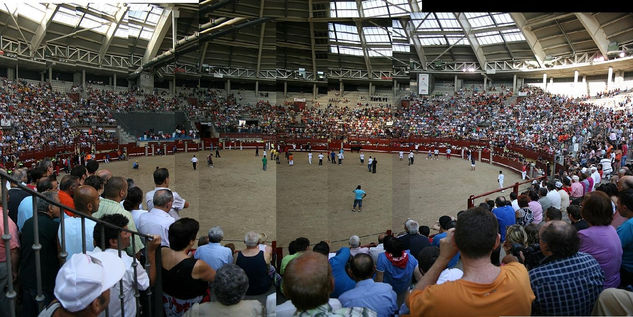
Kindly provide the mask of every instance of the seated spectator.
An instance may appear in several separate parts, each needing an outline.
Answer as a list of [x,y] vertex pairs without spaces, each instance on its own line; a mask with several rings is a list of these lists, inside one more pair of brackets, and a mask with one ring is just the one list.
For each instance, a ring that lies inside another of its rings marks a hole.
[[[66,175],[61,179],[59,191],[59,198],[62,205],[66,206],[72,209],[76,209],[74,203],[74,195],[77,188],[81,185],[83,185],[83,179],[77,178],[79,177],[72,175]],[[68,210],[64,210],[64,213],[69,216],[73,217],[75,215]]]
[[580,241],[574,227],[562,221],[551,221],[542,226],[540,232],[541,250],[546,257],[543,264],[529,271],[532,291],[534,291],[536,298],[533,304],[532,314],[537,315],[590,315],[595,302],[603,288],[604,276],[599,264],[591,255],[582,252],[578,252]]
[[249,285],[248,277],[243,269],[232,263],[221,266],[216,272],[215,279],[212,285],[212,290],[218,302],[208,302],[200,305],[200,316],[231,316],[256,317],[263,316],[263,308],[261,303],[256,300],[243,300]]
[[249,285],[246,295],[259,295],[266,294],[271,288],[272,284],[272,280],[268,273],[272,257],[271,252],[268,252],[259,250],[258,245],[259,235],[256,233],[251,231],[246,233],[244,240],[247,249],[238,252],[234,262],[245,271],[248,277]]
[[100,197],[103,194],[104,190],[104,180],[101,178],[95,175],[90,175],[92,176],[87,177],[85,181],[84,180],[84,185],[86,185],[94,187],[97,191]]
[[224,232],[218,225],[208,230],[208,241],[209,243],[199,247],[194,255],[194,258],[202,260],[211,266],[216,271],[223,266],[227,264],[233,263],[234,260],[232,252],[229,248],[222,246],[220,243],[224,237]]
[[[85,230],[82,236],[82,219],[79,217],[66,217],[64,221],[65,228],[64,233],[64,239],[62,239],[61,225],[58,231],[58,238],[60,242],[60,246],[64,249],[64,243],[67,254],[66,260],[74,254],[90,251],[94,250],[94,244],[93,233],[96,222],[89,219],[85,219]],[[97,192],[92,186],[82,185],[76,189],[73,198],[76,210],[90,216],[99,209],[100,200]],[[85,251],[83,247],[82,237],[85,237]]]
[[360,238],[356,235],[354,235],[349,238],[350,252],[350,253],[352,257],[359,253],[363,253],[368,254],[370,250],[366,247],[361,247],[361,245]]
[[[54,205],[43,199],[38,199],[37,203],[38,231],[39,243],[41,247],[39,254],[42,293],[44,296],[43,304],[46,305],[54,299],[53,293],[55,285],[55,278],[60,267],[57,249],[57,234],[59,223],[55,220],[60,217],[61,209]],[[20,245],[27,246],[20,249],[19,262],[20,260],[19,280],[22,287],[22,316],[38,316],[36,297],[37,295],[36,271],[35,252],[32,247],[35,241],[35,235],[33,225],[34,218],[30,218],[25,222],[20,239]],[[54,191],[47,191],[42,193],[46,198],[59,203],[58,193]]]
[[517,203],[519,208],[515,212],[516,219],[516,223],[522,226],[526,226],[534,221],[534,217],[530,208],[529,207],[529,197],[523,194],[518,196]]
[[[143,266],[137,263],[136,269],[133,265],[134,259],[124,252],[120,252],[120,256],[125,265],[125,273],[122,279],[123,290],[121,293],[121,283],[117,283],[112,287],[111,292],[112,297],[108,306],[109,312],[109,316],[117,317],[122,316],[136,316],[136,308],[135,289],[142,291],[146,290],[149,286],[154,284],[156,274],[155,253],[160,244],[160,236],[155,236],[148,244],[148,254],[147,258],[150,265],[150,273],[146,272]],[[93,235],[95,244],[94,252],[104,252],[119,256],[120,250],[124,250],[130,246],[130,233],[106,226],[98,222],[94,229]],[[128,219],[124,216],[119,214],[103,215],[100,219],[123,229],[129,229],[128,224]],[[121,294],[123,297],[123,304],[120,299]]]
[[125,273],[125,266],[122,260],[114,254],[105,252],[95,252],[88,254],[75,254],[69,257],[65,264],[61,268],[56,276],[54,293],[56,298],[40,312],[39,317],[67,316],[97,316],[106,309],[112,297],[110,290],[115,284],[119,282]]
[[348,262],[351,257],[350,249],[346,247],[343,247],[337,251],[335,256],[329,259],[328,261],[331,267],[332,275],[334,282],[333,292],[329,295],[334,298],[338,298],[342,294],[347,291],[354,288],[356,283],[348,274],[346,268]]
[[280,274],[284,274],[286,266],[290,261],[299,256],[309,248],[310,243],[308,239],[304,237],[300,237],[292,241],[295,243],[292,243],[294,252],[290,254],[283,257],[281,263]]
[[[19,256],[20,250],[20,240],[17,225],[8,217],[8,222],[9,232],[5,232],[4,219],[1,213],[4,211],[0,207],[0,234],[4,235],[6,234],[10,234],[11,237],[9,241],[11,261],[10,265],[12,266],[12,273],[17,275],[18,271]],[[5,290],[10,279],[15,279],[15,276],[8,276],[5,241],[1,241],[4,243],[0,243],[0,290]],[[10,312],[10,307],[9,302],[4,291],[0,291],[0,311],[5,312]],[[2,203],[2,199],[0,196],[0,204]],[[30,246],[25,247],[30,249]]]
[[95,175],[96,172],[99,168],[99,162],[94,159],[92,159],[87,161],[85,166],[88,174],[88,177]]
[[603,192],[599,191],[595,191],[585,195],[581,212],[582,215],[590,227],[577,233],[580,239],[580,251],[592,255],[598,262],[604,271],[604,288],[614,287],[618,287],[620,283],[620,270],[622,259],[622,247],[616,230],[610,225],[613,217],[613,213],[610,198]]
[[531,191],[528,191],[528,197],[530,200],[528,204],[529,209],[532,211],[533,218],[533,222],[536,224],[542,223],[543,219],[543,210],[544,210],[541,205],[538,201],[539,197],[537,193],[533,190],[529,190]]
[[158,190],[154,193],[153,204],[154,207],[148,213],[142,213],[139,217],[138,229],[140,233],[148,235],[161,235],[161,242],[162,246],[169,246],[169,226],[174,223],[175,219],[168,214],[173,202],[173,196],[171,191],[167,189],[161,189],[163,190]]
[[[477,207],[463,212],[457,220],[455,229],[449,231],[446,238],[442,240],[440,248],[440,255],[407,298],[407,305],[414,316],[436,316],[461,315],[465,316],[504,315],[529,315],[531,311],[531,306],[534,296],[530,288],[528,273],[524,266],[519,263],[512,263],[499,267],[493,265],[490,261],[491,253],[500,246],[500,236],[498,232],[498,223],[495,216],[487,210]],[[438,278],[456,252],[460,250],[465,273],[462,279],[449,283],[435,285]]]
[[142,205],[143,193],[141,189],[137,186],[129,187],[126,198],[123,202],[123,208],[131,214],[132,218],[137,226],[138,228],[139,219],[141,214],[147,213],[147,211],[142,209]]
[[[437,259],[440,255],[440,251],[439,247],[433,246],[428,246],[419,252],[417,257],[419,270],[422,275],[426,274]],[[437,285],[442,284],[449,281],[454,281],[462,278],[463,273],[460,269],[456,268],[445,268],[440,274],[436,283]]]
[[506,241],[504,241],[502,245],[504,249],[506,254],[513,254],[513,250],[517,249],[522,250],[528,246],[527,241],[527,234],[522,226],[516,224],[507,228],[506,237]]
[[589,227],[588,223],[582,218],[581,211],[581,207],[578,205],[570,205],[567,209],[568,218],[569,218],[571,223],[576,229],[578,231],[585,229]]
[[[370,247],[369,249],[369,253],[372,257],[372,258],[375,264],[376,263],[378,258],[379,254],[384,253],[384,245],[383,243],[386,236],[385,232],[378,235],[378,244],[374,247]],[[427,240],[428,242],[428,238],[426,238]]]
[[80,185],[83,185],[84,181],[88,177],[88,173],[86,167],[80,164],[72,168],[70,175],[77,177],[78,180]]
[[502,244],[505,240],[505,235],[508,227],[516,223],[516,215],[514,211],[511,206],[507,204],[505,197],[500,196],[495,199],[496,208],[492,209],[493,214],[497,217],[497,220],[499,224],[499,230],[501,237]]
[[204,301],[208,301],[210,296],[208,282],[212,282],[217,272],[203,261],[194,259],[189,253],[195,244],[197,233],[199,229],[199,224],[196,220],[189,218],[181,218],[170,225],[169,230],[169,247],[161,247],[162,263],[162,269],[163,305],[166,317],[181,316],[185,313],[196,303],[200,303]]
[[403,236],[398,238],[399,240],[403,242],[404,248],[406,250],[410,250],[410,253],[415,255],[425,247],[430,245],[428,238],[423,236],[419,234],[419,223],[413,220],[409,219],[405,223],[405,229],[407,233]]
[[328,264],[327,257],[321,254],[310,251],[307,251],[288,264],[287,271],[283,280],[283,292],[286,297],[290,299],[296,310],[295,316],[377,316],[375,312],[367,308],[361,307],[348,307],[335,310],[332,306],[328,304],[329,294],[333,291],[334,281],[331,268]]
[[633,285],[633,189],[620,190],[618,202],[618,213],[623,217],[627,219],[623,224],[618,227],[617,231],[623,251],[620,272],[621,281],[620,286],[624,288],[630,285]]
[[328,256],[328,259],[336,255],[335,253],[330,253],[330,248],[329,244],[325,241],[320,241],[319,243],[315,244],[312,250],[312,251],[320,253],[325,255]]
[[598,298],[592,312],[592,316],[629,316],[633,315],[633,292],[621,289],[610,288],[603,291]]
[[390,285],[382,282],[374,282],[373,277],[376,270],[375,265],[371,257],[367,254],[359,253],[352,258],[347,269],[348,274],[356,281],[356,286],[352,289],[345,292],[339,296],[339,300],[344,307],[366,307],[376,312],[378,316],[387,317],[394,315],[397,311],[396,301],[397,296]]
[[409,252],[404,250],[402,243],[397,239],[388,235],[384,241],[385,249],[385,253],[378,255],[377,271],[375,277],[375,282],[385,282],[391,285],[398,296],[398,301],[397,306],[401,305],[407,290],[411,284],[412,279],[415,274],[418,281],[421,277],[418,267],[418,261]]
[[562,220],[562,215],[561,210],[558,209],[552,206],[553,207],[547,208],[545,220],[546,222],[554,220]]
[[[440,233],[436,234],[433,238],[431,245],[439,247],[441,240],[446,237],[448,230],[454,227],[455,222],[453,221],[451,217],[445,215],[439,218],[439,223]],[[459,252],[451,260],[448,265],[449,268],[457,265],[460,258]]]

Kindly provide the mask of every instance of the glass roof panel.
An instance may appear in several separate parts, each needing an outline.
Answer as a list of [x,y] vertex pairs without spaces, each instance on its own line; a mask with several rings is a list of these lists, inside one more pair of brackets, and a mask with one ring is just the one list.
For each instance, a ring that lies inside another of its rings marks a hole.
[[154,29],[152,28],[144,27],[139,36],[141,39],[150,40],[154,31]]
[[389,12],[387,8],[386,2],[382,0],[367,0],[362,2],[362,6],[365,17],[372,17],[389,16]]
[[452,35],[446,35],[447,40],[449,45],[465,45],[469,46],[471,44],[466,36]]
[[61,6],[57,12],[53,17],[53,21],[67,25],[75,27],[79,22],[81,18],[76,10],[69,9],[65,7]]
[[127,14],[131,21],[132,20],[136,20],[142,22],[144,22],[151,8],[149,4],[131,4]]
[[389,9],[391,16],[398,16],[407,15],[410,11],[410,7],[408,1],[409,0],[389,0],[388,3]]
[[393,54],[392,48],[390,47],[388,48],[368,48],[368,55],[371,57],[391,57]]
[[473,29],[477,29],[484,28],[492,26],[494,26],[494,22],[488,13],[466,13],[466,16]]
[[453,13],[449,13],[440,12],[436,13],[435,13],[439,21],[439,22],[444,30],[460,30],[462,29],[460,25],[455,17]]
[[392,50],[395,52],[403,52],[408,53],[411,51],[410,48],[410,44],[406,43],[393,43],[392,46]]
[[156,14],[153,10],[148,16],[147,19],[147,23],[149,24],[156,25],[158,22],[160,18],[160,14]]
[[83,28],[87,28],[99,33],[104,34],[107,32],[108,27],[110,23],[109,21],[92,15],[90,14],[86,14],[82,20],[79,26]]
[[479,44],[484,45],[503,43],[504,41],[498,31],[491,31],[493,32],[488,32],[480,33],[476,34],[476,37],[479,43]]
[[377,27],[364,27],[363,30],[365,37],[365,39],[368,44],[391,44],[390,38],[388,34],[388,31],[383,28]]
[[516,24],[510,15],[511,14],[505,13],[493,13],[492,16],[496,23],[496,24],[500,26],[505,25],[511,25]]
[[405,30],[403,29],[401,24],[399,20],[392,20],[392,31],[391,35],[393,40],[406,40],[407,36]]
[[90,8],[94,10],[99,13],[110,16],[114,16],[118,10],[118,9],[117,5],[106,2],[96,2],[94,3],[90,3]]
[[330,41],[337,41],[337,39],[339,43],[344,43],[359,44],[361,43],[360,38],[358,34],[356,26],[340,24],[336,24],[330,23],[330,30],[335,31],[330,33]]
[[336,2],[332,1],[330,4],[330,17],[360,17],[357,9],[357,5],[355,1],[348,1]]
[[[40,23],[45,16],[46,8],[45,4],[35,3],[28,3],[24,2],[19,4],[18,12],[19,16],[26,18],[32,21]],[[1,6],[4,6],[4,3],[2,3]]]
[[330,52],[332,53],[336,53],[336,54],[340,53],[338,51],[338,46],[336,45],[330,45]]
[[119,26],[116,31],[114,35],[116,37],[127,38],[129,34],[129,30],[126,21],[123,21],[123,22],[119,24]]
[[138,37],[141,31],[141,27],[135,24],[128,24],[128,33],[129,37],[136,38]]
[[501,33],[506,42],[512,42],[525,41],[525,38],[522,33],[519,29],[512,29],[514,30],[510,30],[502,31]]
[[7,5],[11,13],[14,13],[17,9],[17,3],[15,2],[3,2],[0,6],[0,11],[7,12],[8,14],[7,8],[4,6]]
[[339,46],[339,53],[341,54],[348,55],[363,56],[364,54],[362,48],[358,47]]
[[447,45],[447,42],[444,36],[438,35],[418,35],[421,45],[429,46],[440,45]]
[[[438,22],[435,18],[433,14],[430,14],[421,24],[421,26],[419,23],[415,25],[418,26],[418,25],[420,26],[415,28],[419,29],[430,30],[441,30],[440,26]],[[421,19],[420,21],[417,22],[421,22]]]

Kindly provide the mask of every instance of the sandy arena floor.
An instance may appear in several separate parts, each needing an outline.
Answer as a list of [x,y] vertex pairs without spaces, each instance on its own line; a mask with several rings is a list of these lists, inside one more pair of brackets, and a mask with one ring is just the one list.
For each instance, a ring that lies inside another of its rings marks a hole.
[[[244,233],[251,230],[265,233],[270,241],[277,240],[279,246],[287,246],[289,242],[300,236],[305,236],[313,243],[323,240],[330,240],[334,249],[346,245],[348,237],[354,234],[360,235],[362,244],[377,240],[377,234],[388,229],[400,232],[407,217],[418,220],[421,225],[431,226],[443,215],[453,215],[466,208],[468,195],[481,193],[498,188],[497,176],[500,169],[504,171],[506,186],[519,181],[521,177],[508,169],[477,162],[476,171],[471,171],[469,162],[455,157],[448,161],[445,156],[435,160],[426,160],[422,152],[415,156],[415,165],[408,167],[406,158],[400,162],[396,154],[366,153],[366,161],[370,155],[378,157],[377,174],[368,173],[367,164],[361,165],[358,153],[346,152],[342,165],[332,164],[324,159],[323,166],[319,166],[316,152],[312,164],[308,164],[307,153],[295,152],[295,165],[290,167],[282,156],[280,165],[269,162],[267,171],[262,171],[261,153],[257,158],[252,150],[223,150],[220,158],[214,158],[215,168],[206,167],[206,152],[180,153],[175,156],[140,157],[124,162],[101,163],[100,168],[108,168],[114,175],[132,178],[144,193],[154,188],[152,174],[157,166],[168,168],[170,173],[170,187],[190,203],[190,208],[181,211],[181,216],[195,218],[201,222],[199,236],[204,235],[211,226],[220,225],[225,233],[225,242],[233,242],[241,249]],[[367,193],[361,213],[351,212],[354,196],[353,191],[359,183]],[[193,170],[190,160],[194,154],[200,159],[198,170]],[[135,170],[130,167],[134,160],[138,160],[141,169]]]

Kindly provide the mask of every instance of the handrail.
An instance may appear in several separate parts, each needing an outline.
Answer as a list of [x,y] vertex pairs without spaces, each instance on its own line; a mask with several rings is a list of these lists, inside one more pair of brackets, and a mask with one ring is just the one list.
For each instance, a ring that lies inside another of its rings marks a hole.
[[477,195],[470,195],[467,201],[467,205],[469,209],[474,207],[474,200],[478,198],[484,197],[497,192],[512,188],[514,192],[518,194],[519,188],[519,186],[524,184],[531,183],[535,180],[541,180],[546,178],[547,176],[544,175],[539,177],[521,182],[516,182],[515,184],[501,188],[481,194]]

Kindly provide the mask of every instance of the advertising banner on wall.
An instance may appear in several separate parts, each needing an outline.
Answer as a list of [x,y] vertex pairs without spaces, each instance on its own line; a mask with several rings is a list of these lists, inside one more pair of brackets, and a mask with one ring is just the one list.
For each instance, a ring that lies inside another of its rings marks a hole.
[[428,95],[429,93],[429,74],[419,74],[418,77],[418,90],[419,90],[418,94],[421,95]]

